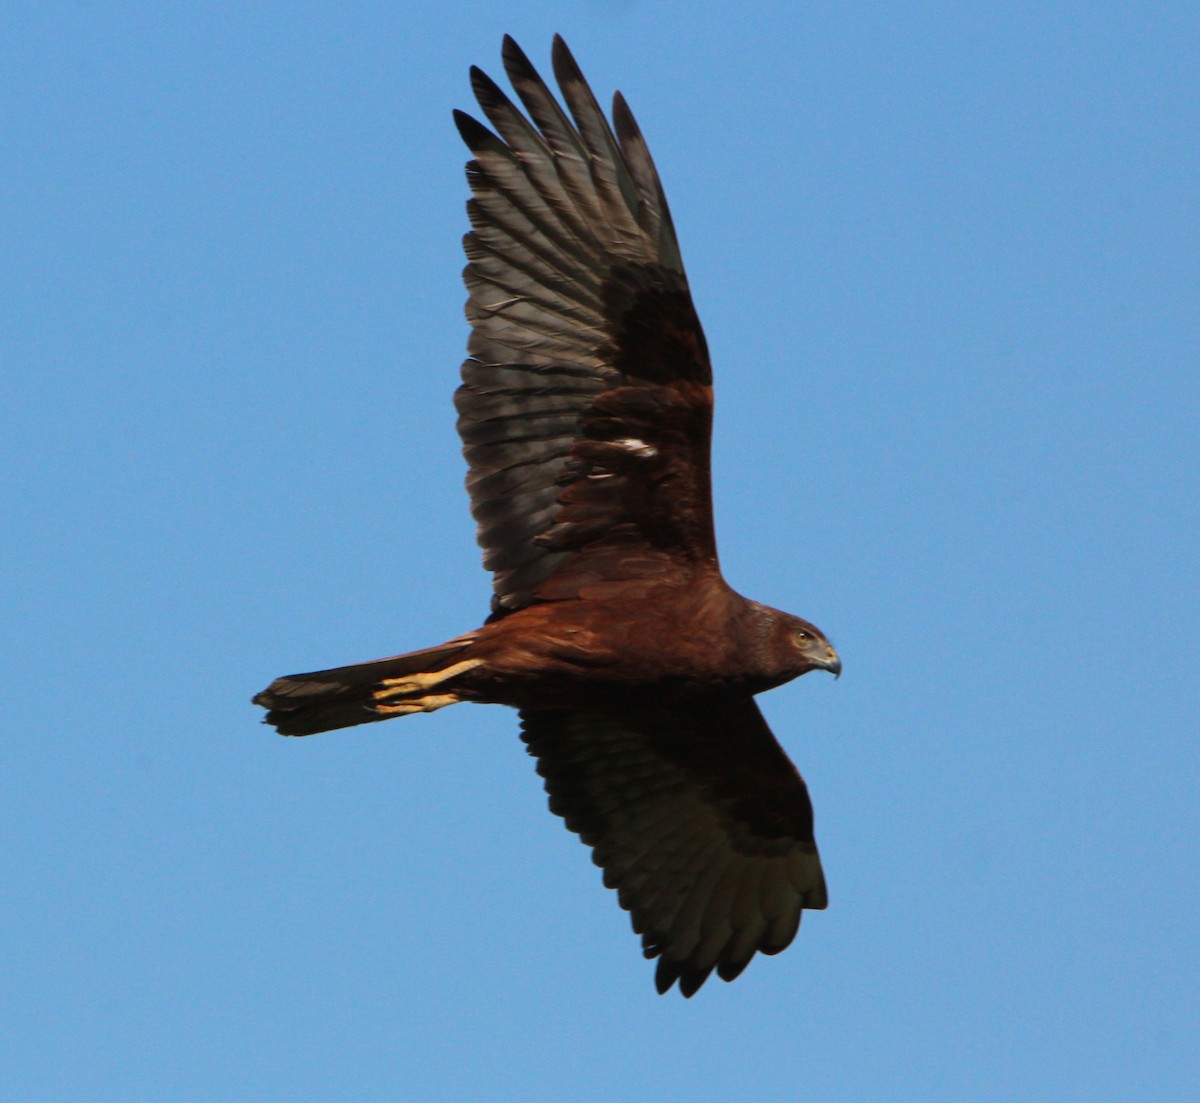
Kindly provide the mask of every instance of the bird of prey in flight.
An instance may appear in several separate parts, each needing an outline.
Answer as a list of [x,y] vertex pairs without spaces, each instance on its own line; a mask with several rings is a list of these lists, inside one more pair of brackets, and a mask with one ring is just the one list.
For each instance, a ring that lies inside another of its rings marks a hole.
[[437,646],[389,658],[278,679],[254,698],[281,735],[302,736],[470,702],[505,704],[519,709],[523,739],[544,781],[551,809],[588,845],[656,966],[656,988],[692,995],[714,971],[727,982],[740,974],[756,952],[776,954],[791,944],[804,909],[823,909],[828,901],[806,785],[761,716],[753,696],[816,669],[840,673],[836,650],[813,624],[737,595],[720,573],[713,526],[710,473],[712,377],[706,342],[691,299],[668,204],[646,143],[621,94],[615,94],[610,125],[565,43],[556,36],[551,59],[566,111],[512,38],[504,39],[502,62],[520,105],[476,67],[471,84],[487,124],[456,111],[457,126],[470,152],[466,279],[471,334],[456,400],[471,506],[495,593],[484,625]]

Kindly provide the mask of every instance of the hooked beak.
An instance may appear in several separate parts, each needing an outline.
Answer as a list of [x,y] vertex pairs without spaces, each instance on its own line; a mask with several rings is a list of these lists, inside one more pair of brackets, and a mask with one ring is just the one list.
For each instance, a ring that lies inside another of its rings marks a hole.
[[821,657],[814,659],[814,666],[828,671],[834,675],[836,680],[840,676],[842,669],[842,664],[840,659],[832,645],[827,645],[826,649]]

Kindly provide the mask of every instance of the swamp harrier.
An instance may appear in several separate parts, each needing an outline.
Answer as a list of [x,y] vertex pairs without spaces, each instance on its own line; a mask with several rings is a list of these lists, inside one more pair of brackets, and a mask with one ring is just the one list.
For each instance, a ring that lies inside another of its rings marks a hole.
[[481,70],[471,69],[472,88],[492,130],[462,112],[454,116],[470,153],[466,283],[471,334],[456,400],[471,504],[495,593],[485,625],[436,647],[371,662],[280,678],[254,698],[281,735],[300,736],[437,709],[461,701],[513,705],[555,811],[590,848],[657,966],[656,985],[691,996],[714,970],[728,982],[758,953],[777,954],[793,941],[803,909],[824,909],[827,899],[806,785],[768,728],[752,697],[816,668],[838,673],[841,661],[821,631],[805,621],[741,597],[722,579],[715,545],[710,490],[711,368],[663,190],[642,134],[619,92],[608,123],[563,40],[555,37],[552,65],[568,115],[512,38],[504,39],[503,64],[525,113]]

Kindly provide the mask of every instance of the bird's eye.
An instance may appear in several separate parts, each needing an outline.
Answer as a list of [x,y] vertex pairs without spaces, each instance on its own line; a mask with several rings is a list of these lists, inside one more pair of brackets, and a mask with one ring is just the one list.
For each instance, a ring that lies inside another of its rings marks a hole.
[[797,633],[797,638],[802,641],[811,641],[813,638],[812,634],[806,630],[800,629]]

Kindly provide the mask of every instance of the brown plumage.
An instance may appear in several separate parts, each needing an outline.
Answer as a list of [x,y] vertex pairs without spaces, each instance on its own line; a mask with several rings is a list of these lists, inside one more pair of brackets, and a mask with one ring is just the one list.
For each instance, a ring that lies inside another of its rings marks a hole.
[[506,37],[502,58],[526,115],[484,74],[472,68],[472,88],[493,130],[459,112],[455,119],[470,151],[466,285],[471,335],[456,401],[472,506],[486,567],[495,574],[492,614],[480,629],[433,648],[368,663],[278,679],[255,698],[281,735],[307,735],[470,701],[515,706],[554,810],[590,848],[657,966],[656,986],[692,995],[713,971],[731,981],[757,952],[775,954],[792,942],[803,908],[825,908],[826,894],[805,784],[769,730],[752,696],[814,669],[841,671],[837,654],[814,625],[738,596],[720,575],[713,529],[709,461],[712,410],[711,367],[661,184],[638,126],[618,92],[613,107],[614,134],[563,41],[554,39],[553,66],[569,118],[514,41]]

